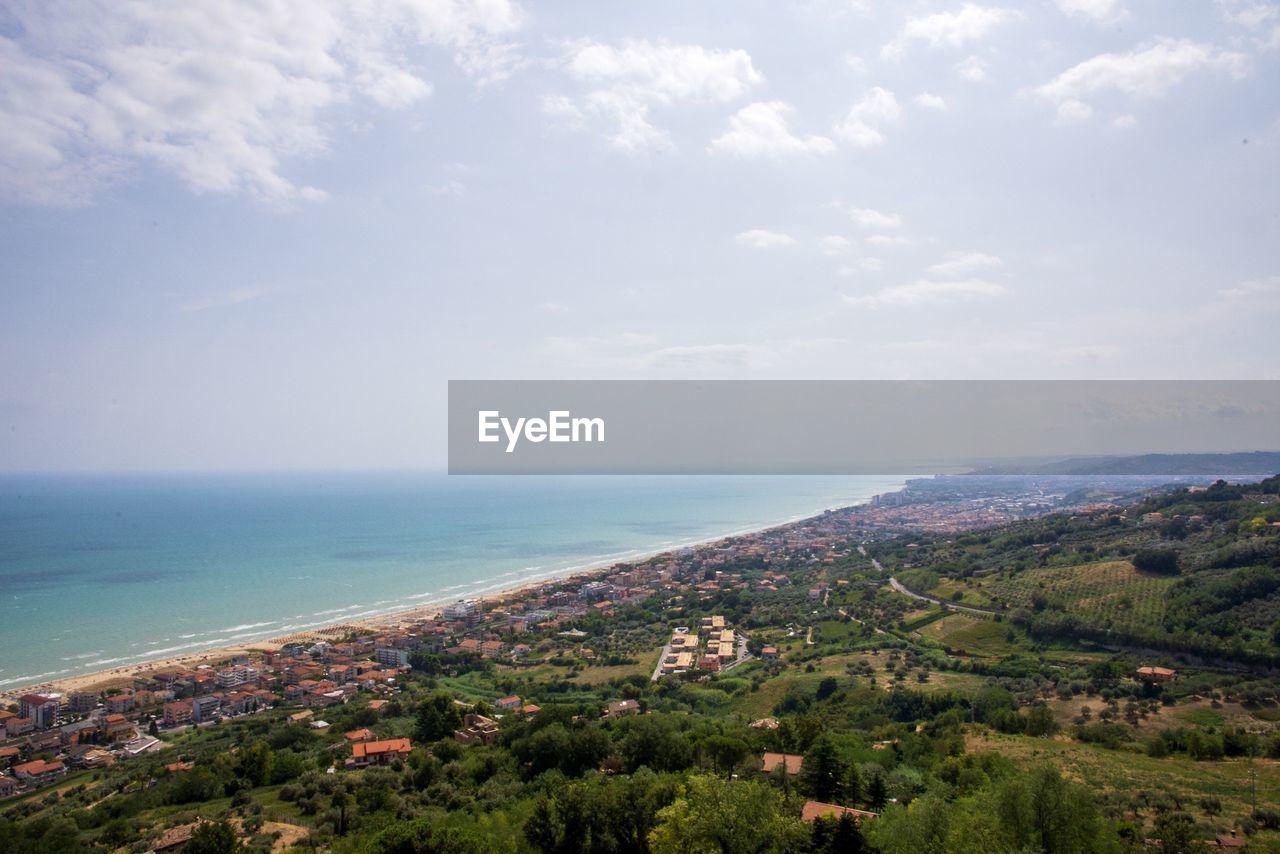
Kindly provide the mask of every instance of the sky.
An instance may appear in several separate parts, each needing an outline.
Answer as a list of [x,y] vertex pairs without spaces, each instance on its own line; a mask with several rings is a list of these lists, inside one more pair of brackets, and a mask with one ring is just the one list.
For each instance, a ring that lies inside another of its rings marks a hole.
[[511,2],[507,0],[218,0],[8,1],[0,7],[0,471],[316,469],[443,465],[448,379],[748,378],[753,379],[1277,379],[1280,368],[1280,4],[1247,0],[1189,3],[1095,0],[1029,2]]

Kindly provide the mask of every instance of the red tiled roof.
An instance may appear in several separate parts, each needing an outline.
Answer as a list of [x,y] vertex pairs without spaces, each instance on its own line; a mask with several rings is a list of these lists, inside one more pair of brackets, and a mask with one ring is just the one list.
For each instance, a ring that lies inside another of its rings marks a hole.
[[850,814],[859,822],[864,819],[877,817],[877,813],[816,801],[808,801],[803,805],[801,819],[806,822],[812,822],[823,815],[838,818],[845,814]]
[[803,763],[803,756],[769,752],[764,752],[762,759],[762,770],[766,773],[771,773],[781,765],[785,765],[787,773],[793,775],[799,774]]
[[357,743],[352,745],[353,757],[362,758],[388,753],[407,754],[411,751],[410,738],[401,738],[382,741]]

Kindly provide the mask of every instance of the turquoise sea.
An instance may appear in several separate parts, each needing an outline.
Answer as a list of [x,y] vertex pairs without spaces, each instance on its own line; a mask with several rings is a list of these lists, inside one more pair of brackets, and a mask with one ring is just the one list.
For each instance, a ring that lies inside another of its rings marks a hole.
[[0,476],[0,691],[80,673],[296,631],[397,609],[467,597],[732,533],[752,530],[862,501],[902,486],[903,477],[450,477],[441,473],[29,476]]

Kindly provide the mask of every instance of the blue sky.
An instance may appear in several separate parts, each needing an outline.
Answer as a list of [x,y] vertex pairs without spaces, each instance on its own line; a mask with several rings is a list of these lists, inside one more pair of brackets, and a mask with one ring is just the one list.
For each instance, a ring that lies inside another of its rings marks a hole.
[[1277,378],[1280,264],[1280,5],[1253,1],[1182,4],[1111,0],[1022,3],[689,2],[645,4],[291,0],[86,3],[12,1],[0,13],[0,470],[319,468],[441,465],[446,380],[463,378]]

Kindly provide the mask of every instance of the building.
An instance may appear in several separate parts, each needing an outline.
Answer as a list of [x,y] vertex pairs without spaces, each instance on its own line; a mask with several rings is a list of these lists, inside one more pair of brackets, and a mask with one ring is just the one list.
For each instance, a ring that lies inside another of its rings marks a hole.
[[85,714],[93,710],[98,705],[98,695],[91,692],[76,692],[69,695],[68,700],[68,708],[74,714]]
[[390,667],[409,667],[409,651],[393,647],[378,647],[375,651],[374,658],[379,664]]
[[838,819],[844,815],[851,815],[859,824],[863,820],[877,817],[877,813],[816,801],[808,801],[803,805],[801,818],[804,822],[813,823],[817,818],[826,816]]
[[607,706],[605,712],[605,717],[614,718],[629,715],[635,715],[640,714],[641,710],[638,702],[633,699],[627,699],[622,701],[610,702]]
[[133,723],[120,714],[108,714],[102,720],[102,731],[109,741],[114,742],[131,740],[137,733]]
[[191,699],[192,719],[197,723],[209,721],[218,714],[221,704],[221,697],[207,695]]
[[501,710],[505,710],[518,709],[521,705],[521,698],[515,694],[511,696],[504,697],[496,701],[495,708]]
[[34,727],[38,729],[49,729],[57,725],[61,704],[61,694],[28,694],[20,697],[18,717],[30,719]]
[[49,762],[42,760],[35,760],[16,766],[12,769],[15,777],[19,782],[32,787],[47,785],[54,782],[66,773],[66,769],[62,762],[58,761]]
[[457,741],[464,744],[480,743],[487,744],[492,743],[498,736],[498,723],[487,717],[472,713],[468,713],[464,718],[464,728],[454,731],[454,736]]
[[801,771],[803,763],[803,756],[769,752],[765,752],[762,757],[762,773],[770,774],[780,767],[785,767],[787,775],[798,775]]
[[362,728],[344,733],[344,739],[350,743],[369,742],[374,740],[374,733],[370,730],[366,728]]
[[352,755],[347,761],[347,767],[358,768],[373,765],[388,765],[395,761],[407,759],[411,751],[410,739],[405,738],[382,741],[356,742],[352,746]]
[[447,621],[469,620],[477,611],[477,606],[475,601],[471,600],[461,600],[443,608],[440,616]]
[[192,703],[188,700],[179,700],[164,703],[162,717],[165,726],[173,726],[186,725],[192,723]]
[[1154,666],[1144,666],[1138,668],[1136,672],[1138,677],[1143,680],[1151,682],[1166,682],[1175,680],[1179,674],[1176,669]]

